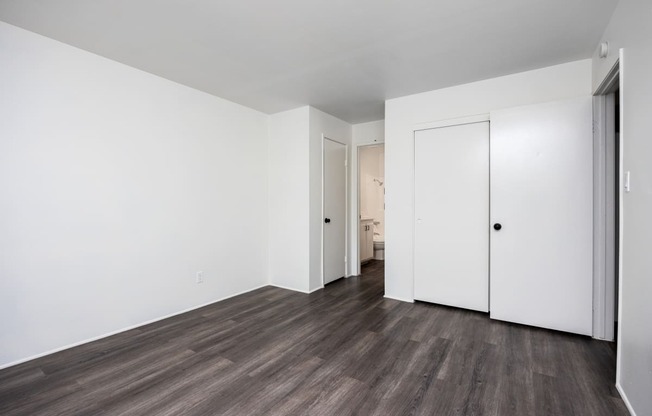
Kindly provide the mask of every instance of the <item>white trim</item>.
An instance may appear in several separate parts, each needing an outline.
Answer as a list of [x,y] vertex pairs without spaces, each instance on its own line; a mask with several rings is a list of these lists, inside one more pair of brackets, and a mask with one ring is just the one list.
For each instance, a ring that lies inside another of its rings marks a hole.
[[[625,68],[624,51],[621,47],[619,51],[619,117],[620,121],[619,146],[619,165],[620,167],[617,178],[620,187],[619,198],[619,221],[618,238],[619,242],[618,261],[618,274],[619,278],[618,299],[618,310],[617,345],[622,346],[622,340],[623,314],[622,316],[623,301],[622,297],[623,291],[623,279],[624,281],[622,262],[623,255],[624,205],[624,194],[622,186],[623,168],[623,152],[626,133],[623,121],[624,111],[624,88]],[[616,356],[616,382],[618,386],[621,379],[621,363],[622,347],[617,347]]]
[[410,300],[411,299],[406,299],[398,297],[388,296],[389,295],[384,295],[384,298],[389,299],[395,300],[403,302],[412,303],[414,303],[414,299]]
[[345,262],[344,277],[347,278],[350,276],[349,269],[350,260],[349,249],[350,227],[350,207],[349,194],[350,166],[349,162],[350,154],[350,146],[347,144],[345,144],[345,191],[345,233],[344,237],[345,241],[345,248],[344,252],[345,256]]
[[[324,289],[324,286],[322,285],[314,289],[308,291],[307,293],[310,294],[316,292],[316,291]],[[305,291],[304,293],[306,293]]]
[[[325,208],[324,210],[325,200],[324,196],[325,190],[325,145],[325,139],[326,137],[322,132],[321,137],[321,204],[321,214],[320,221],[321,225],[320,236],[320,280],[322,285],[325,285],[324,278],[324,270],[325,266],[324,259],[324,232]],[[345,272],[346,275],[346,269]]]
[[593,338],[600,339],[605,339],[605,300],[606,272],[605,266],[606,248],[606,197],[605,193],[606,185],[606,95],[593,96],[593,219],[593,312]]
[[479,115],[475,115],[451,119],[442,120],[431,122],[422,123],[416,124],[413,128],[414,132],[422,130],[454,126],[459,125],[471,124],[490,121],[490,114],[481,114]]
[[412,268],[412,274],[411,278],[412,284],[412,303],[414,303],[415,293],[414,284],[416,275],[415,271],[416,257],[415,253],[416,251],[416,185],[415,187],[416,179],[416,133],[418,130],[413,129],[411,141],[412,159],[412,176],[411,180],[412,188],[411,212],[412,216],[411,220],[412,232],[411,244],[412,244],[412,254],[411,258]]
[[336,143],[340,144],[346,147],[348,147],[347,143],[344,143],[346,142],[340,140],[334,139],[322,133],[322,140],[325,139],[329,140]]
[[321,286],[315,289],[311,290],[303,290],[286,286],[275,284],[269,284],[269,286],[271,286],[282,289],[305,294],[309,294],[314,292],[323,288],[325,286]]
[[610,341],[614,341],[615,299],[615,286],[616,272],[615,267],[616,255],[615,251],[616,239],[615,231],[616,221],[614,216],[617,202],[614,196],[617,172],[614,171],[615,158],[615,100],[613,92],[605,95],[597,95],[593,97],[593,147],[594,179],[593,214],[594,218],[593,225],[594,232],[593,245],[593,338]]
[[605,95],[610,93],[615,92],[615,87],[619,84],[614,81],[619,77],[620,71],[620,58],[614,64],[598,87],[597,87],[593,95]]
[[[613,162],[610,141],[615,139],[608,134],[613,134],[613,119],[609,119],[609,112],[613,110],[613,93],[620,87],[620,113],[618,117],[622,121],[622,77],[621,72],[622,48],[619,52],[619,57],[594,92],[594,133],[595,175],[596,185],[594,189],[594,223],[594,314],[594,338],[612,341],[619,335],[613,333],[613,323],[616,317],[620,321],[621,312],[620,308],[621,302],[619,298],[619,311],[614,312],[615,292],[615,272],[606,267],[607,258],[613,256],[618,263],[614,266],[618,271],[619,281],[622,281],[622,269],[620,265],[622,256],[622,206],[623,190],[619,189],[619,200],[611,201],[609,193],[609,185],[613,180],[621,189],[622,165],[622,131],[620,135],[620,150],[619,171],[609,174],[608,167]],[[615,236],[610,236],[613,224],[609,225],[607,215],[610,201],[614,204],[618,204],[620,213],[618,228]],[[617,351],[617,380],[621,379],[619,374],[620,368],[620,347]],[[616,254],[613,247],[617,238],[619,242],[620,251]],[[619,321],[618,329],[622,326]],[[619,288],[619,297],[621,292]]]
[[[623,231],[624,227],[623,204],[624,194],[622,186],[623,168],[623,152],[625,137],[625,128],[623,123],[624,107],[624,88],[625,68],[624,49],[619,49],[619,59],[615,62],[613,66],[595,91],[594,95],[603,95],[613,90],[615,77],[618,74],[619,100],[620,109],[619,112],[620,125],[619,140],[619,170],[616,174],[616,180],[620,189],[617,203],[619,207],[618,232],[617,236],[619,244],[618,254],[617,258],[618,262],[617,267],[619,279],[618,290],[618,305],[617,316],[618,324],[616,338],[618,346],[622,345],[622,331],[623,323],[622,308],[623,302],[622,295],[623,293],[622,288],[624,279],[622,266],[623,250]],[[622,348],[618,347],[616,353],[616,386],[630,412],[635,415],[633,409],[629,403],[620,384],[621,376]]]
[[619,393],[629,412],[632,416],[636,416],[636,413],[633,408],[630,402],[621,385],[618,381],[616,384],[616,388]]
[[41,353],[21,359],[5,364],[0,365],[0,370],[20,364],[78,346],[92,342],[141,327],[156,322],[160,321],[198,309],[247,293],[269,286],[273,286],[266,283],[262,285],[249,289],[208,302],[160,317],[149,320],[114,331],[90,338],[74,343],[70,344]]

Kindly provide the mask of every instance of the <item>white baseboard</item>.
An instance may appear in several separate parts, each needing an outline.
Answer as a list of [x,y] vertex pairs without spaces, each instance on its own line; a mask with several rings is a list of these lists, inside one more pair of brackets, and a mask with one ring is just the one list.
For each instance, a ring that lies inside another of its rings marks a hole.
[[414,299],[404,299],[402,298],[385,295],[384,294],[384,298],[396,300],[409,303],[414,303]]
[[619,382],[616,382],[616,387],[620,395],[628,410],[632,416],[636,416],[636,414],[623,389]]
[[47,351],[8,363],[0,365],[0,370],[20,364],[55,353],[78,346],[102,339],[114,335],[156,322],[185,313],[228,299],[237,296],[257,290],[270,285],[265,284],[253,288],[230,295],[202,304],[198,305],[176,312],[140,323],[107,333],[94,337],[70,344]]
[[295,288],[285,286],[271,283],[270,282],[269,286],[277,287],[278,288],[292,291],[307,294],[309,294],[321,289],[323,289],[323,286],[317,288],[310,291],[303,290]]
[[309,293],[313,293],[319,290],[324,289],[324,286],[322,285],[308,292]]
[[291,287],[281,285],[277,284],[270,283],[269,285],[275,287],[282,289],[288,290],[296,292],[304,293],[305,294],[309,294],[310,292],[303,290]]

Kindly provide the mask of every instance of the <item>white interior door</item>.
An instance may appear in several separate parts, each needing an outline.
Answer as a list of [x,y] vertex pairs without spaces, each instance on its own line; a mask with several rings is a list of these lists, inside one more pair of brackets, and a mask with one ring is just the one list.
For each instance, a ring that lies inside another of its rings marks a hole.
[[491,112],[491,223],[503,226],[499,230],[491,229],[491,293],[490,306],[491,318],[588,335],[592,333],[592,102],[590,97]]
[[481,122],[419,131],[415,132],[415,228],[414,299],[488,312],[489,204],[489,122]]
[[345,276],[346,234],[346,145],[324,138],[324,170],[323,207],[324,213],[323,236],[324,243],[323,252],[323,262],[324,284],[328,283]]

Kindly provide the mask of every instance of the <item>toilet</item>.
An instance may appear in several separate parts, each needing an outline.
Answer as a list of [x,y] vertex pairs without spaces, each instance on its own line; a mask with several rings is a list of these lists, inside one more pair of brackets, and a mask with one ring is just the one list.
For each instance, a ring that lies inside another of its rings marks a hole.
[[373,258],[376,260],[384,260],[384,236],[380,236],[376,235],[374,236],[373,247]]

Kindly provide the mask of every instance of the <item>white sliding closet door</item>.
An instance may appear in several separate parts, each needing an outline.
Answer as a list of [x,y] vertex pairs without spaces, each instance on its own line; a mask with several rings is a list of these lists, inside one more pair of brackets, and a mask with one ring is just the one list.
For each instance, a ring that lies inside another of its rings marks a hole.
[[587,335],[592,333],[592,104],[590,97],[502,110],[491,113],[491,224],[499,230],[491,229],[491,318]]
[[489,122],[476,123],[438,128],[415,132],[415,231],[414,298],[419,300],[481,311],[488,312],[489,202]]

